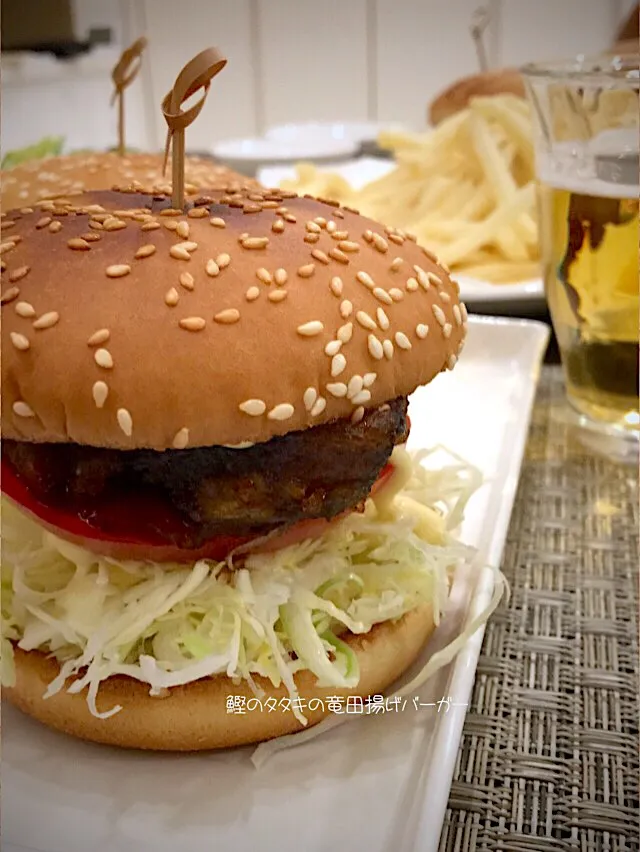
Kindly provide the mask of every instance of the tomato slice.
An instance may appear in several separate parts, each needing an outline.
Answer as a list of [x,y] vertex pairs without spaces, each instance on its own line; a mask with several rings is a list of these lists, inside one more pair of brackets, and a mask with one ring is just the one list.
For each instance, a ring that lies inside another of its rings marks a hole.
[[[222,561],[231,551],[254,540],[256,536],[215,536],[198,548],[183,548],[172,542],[188,529],[179,515],[166,501],[146,493],[143,497],[124,494],[115,499],[93,506],[88,510],[58,506],[44,501],[33,494],[16,473],[12,466],[2,459],[2,492],[25,513],[49,531],[62,538],[98,554],[116,559],[149,560],[157,562],[190,562],[205,558]],[[288,528],[272,539],[256,544],[255,552],[272,552],[280,548],[321,536],[335,520],[317,519],[302,521]],[[375,492],[393,472],[393,465],[389,462],[382,470],[370,493]]]

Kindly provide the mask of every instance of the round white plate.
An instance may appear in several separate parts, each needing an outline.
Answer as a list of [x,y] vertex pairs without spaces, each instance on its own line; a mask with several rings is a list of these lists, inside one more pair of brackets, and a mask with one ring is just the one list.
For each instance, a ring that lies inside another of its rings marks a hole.
[[395,131],[400,132],[407,129],[403,124],[365,121],[363,122],[318,122],[290,123],[271,127],[265,134],[265,138],[288,144],[296,144],[309,141],[334,140],[347,140],[359,145],[376,143],[381,131]]
[[285,142],[261,138],[244,138],[226,140],[216,143],[211,150],[212,154],[223,163],[244,173],[255,173],[259,168],[268,164],[287,164],[302,161],[308,161],[316,163],[326,163],[352,158],[357,154],[359,148],[358,144],[346,139],[311,139]]

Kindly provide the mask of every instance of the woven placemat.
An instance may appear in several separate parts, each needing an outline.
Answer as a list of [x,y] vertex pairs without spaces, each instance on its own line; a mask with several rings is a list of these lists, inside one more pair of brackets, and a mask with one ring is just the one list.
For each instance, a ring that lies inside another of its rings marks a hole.
[[466,852],[470,850],[616,852],[638,852],[639,843],[638,678],[638,471],[598,458],[580,447],[571,429],[554,418],[553,413],[562,403],[564,391],[559,367],[544,367],[502,567],[512,590],[510,602],[501,606],[488,624],[459,754],[440,844],[440,852]]

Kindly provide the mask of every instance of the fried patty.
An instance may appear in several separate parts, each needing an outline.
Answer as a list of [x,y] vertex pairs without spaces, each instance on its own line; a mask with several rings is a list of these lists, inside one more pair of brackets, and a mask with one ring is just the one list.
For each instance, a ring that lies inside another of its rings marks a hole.
[[218,446],[159,452],[150,450],[120,451],[73,444],[41,444],[4,440],[3,449],[6,458],[35,495],[63,506],[90,508],[92,504],[126,493],[159,494],[181,515],[189,532],[179,546],[196,547],[215,535],[250,535],[266,533],[278,527],[310,519],[330,519],[362,503],[396,445],[407,440],[407,398],[400,397],[366,414],[359,424],[341,420],[288,434],[242,450]]

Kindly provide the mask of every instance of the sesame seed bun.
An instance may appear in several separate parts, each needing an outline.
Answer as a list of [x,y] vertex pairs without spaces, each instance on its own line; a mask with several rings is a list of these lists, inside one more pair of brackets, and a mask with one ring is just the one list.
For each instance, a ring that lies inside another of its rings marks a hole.
[[477,74],[457,80],[436,98],[430,105],[428,113],[429,122],[434,126],[466,108],[473,97],[511,94],[521,98],[526,98],[526,93],[522,76],[516,68],[506,68]]
[[[59,667],[54,660],[37,651],[26,652],[15,648],[16,686],[3,689],[3,695],[24,712],[52,728],[86,740],[129,748],[175,751],[194,751],[229,747],[258,742],[300,730],[302,726],[290,712],[279,709],[250,710],[243,715],[227,713],[226,702],[228,695],[243,696],[246,701],[254,697],[246,681],[237,685],[224,675],[202,679],[186,686],[173,687],[164,698],[150,696],[148,686],[128,677],[118,676],[110,678],[101,685],[98,697],[98,710],[105,711],[119,704],[124,710],[109,718],[100,720],[91,714],[84,694],[59,693],[48,699],[43,699],[47,686],[58,675]],[[430,610],[425,606],[412,611],[395,623],[385,622],[376,626],[365,636],[346,635],[342,637],[357,654],[361,672],[357,689],[319,688],[313,675],[306,671],[296,675],[295,679],[310,726],[330,715],[326,703],[328,696],[358,695],[364,697],[380,694],[413,663],[434,627]],[[268,680],[256,676],[256,682],[265,692],[264,698],[287,699],[285,687],[274,688]],[[308,711],[309,700],[318,698],[326,701],[312,712]]]
[[[158,191],[170,192],[170,165],[165,176],[162,171],[163,159],[162,154],[132,153],[122,157],[115,152],[62,156],[30,161],[0,172],[2,210],[22,208],[41,200],[73,196],[81,192],[132,184],[141,186],[150,192]],[[190,196],[205,188],[224,187],[234,181],[246,186],[258,184],[253,181],[208,159],[187,156],[185,166],[185,193]]]
[[165,449],[267,441],[271,437],[341,418],[361,419],[365,410],[411,392],[457,362],[466,331],[466,309],[459,303],[458,287],[435,257],[401,232],[386,228],[348,209],[278,191],[252,189],[233,194],[216,191],[184,212],[170,211],[170,199],[133,192],[94,192],[55,206],[45,202],[29,213],[10,212],[2,220],[2,320],[3,437],[34,442],[73,442],[103,447]]

